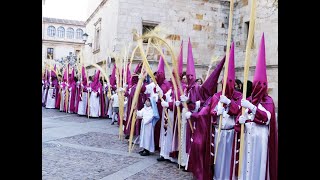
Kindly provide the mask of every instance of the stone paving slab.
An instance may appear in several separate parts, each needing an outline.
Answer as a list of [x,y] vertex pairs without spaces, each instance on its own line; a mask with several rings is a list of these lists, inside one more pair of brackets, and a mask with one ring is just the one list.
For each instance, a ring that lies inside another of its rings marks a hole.
[[193,178],[192,174],[190,172],[186,172],[182,171],[182,169],[179,170],[177,167],[177,164],[168,162],[158,162],[153,165],[125,179],[128,180],[138,180],[136,179],[143,180],[157,179],[166,180],[173,180],[171,179],[178,180],[192,180]]
[[111,125],[111,119],[96,119],[78,116],[77,114],[68,114],[55,109],[47,109],[43,108],[42,131],[43,152],[42,159],[42,174],[43,179],[55,180],[76,179],[100,179],[104,180],[139,179],[192,179],[192,174],[178,169],[175,164],[167,162],[157,162],[156,158],[160,157],[158,151],[150,156],[140,156],[137,152],[140,150],[139,145],[136,145],[134,150],[130,155],[128,152],[128,140],[119,141],[118,136],[118,125]]
[[116,172],[126,167],[138,162],[141,159],[134,157],[124,156],[92,151],[81,150],[49,143],[43,143],[42,150],[42,176],[43,180],[48,179],[78,179],[100,179]]
[[[97,132],[89,132],[87,133],[73,136],[60,139],[57,139],[57,141],[62,142],[66,142],[74,144],[78,144],[86,146],[110,149],[121,151],[126,151],[127,153],[128,147],[128,142],[129,141],[125,140],[120,141],[117,135],[110,134]],[[135,147],[132,153],[137,153],[139,150],[139,145],[135,145]]]

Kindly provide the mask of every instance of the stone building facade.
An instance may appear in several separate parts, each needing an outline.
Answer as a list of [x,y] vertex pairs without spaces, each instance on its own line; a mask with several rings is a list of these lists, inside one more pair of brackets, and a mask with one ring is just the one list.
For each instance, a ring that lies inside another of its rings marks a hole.
[[83,41],[82,36],[85,31],[85,26],[83,21],[70,20],[64,19],[51,18],[43,17],[42,28],[42,60],[48,60],[52,54],[54,60],[64,58],[66,58],[70,53],[78,55],[81,51],[84,44]]
[[[88,4],[88,18],[85,23],[86,31],[89,36],[87,43],[93,43],[92,47],[84,46],[84,58],[86,62],[103,64],[111,52],[121,52],[122,48],[131,44],[134,48],[136,43],[133,32],[143,33],[145,29],[159,25],[168,34],[167,38],[172,40],[177,52],[181,41],[184,40],[184,64],[186,64],[188,38],[190,37],[192,43],[197,77],[205,78],[211,58],[217,55],[220,59],[225,55],[227,38],[229,9],[229,0],[90,0]],[[277,0],[257,0],[256,19],[254,38],[254,44],[251,51],[251,65],[248,79],[252,81],[256,62],[256,58],[260,40],[262,33],[265,32],[267,65],[268,70],[269,92],[274,99],[277,107],[278,87],[278,11]],[[235,43],[236,77],[243,81],[243,67],[245,56],[246,41],[248,32],[251,0],[234,0],[234,7],[233,22],[232,39]],[[157,54],[155,50],[151,49],[148,57],[154,71],[157,67]],[[94,74],[93,66],[88,66],[89,74]],[[138,55],[134,60],[133,69],[139,60]],[[107,69],[111,71],[112,65],[107,63]]]

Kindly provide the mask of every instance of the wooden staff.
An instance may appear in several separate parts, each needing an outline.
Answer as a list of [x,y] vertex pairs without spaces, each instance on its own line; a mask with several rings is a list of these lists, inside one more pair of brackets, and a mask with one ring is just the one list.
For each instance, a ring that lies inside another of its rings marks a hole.
[[122,140],[123,138],[122,123],[123,125],[123,117],[124,111],[123,113],[124,103],[123,92],[118,91],[122,86],[124,84],[120,83],[122,82],[122,70],[123,66],[122,59],[121,57],[117,57],[115,58],[116,68],[116,82],[118,94],[119,108],[119,114],[120,120],[119,118],[120,123],[119,128],[119,139]]
[[[227,41],[226,54],[226,58],[224,71],[223,88],[222,95],[225,95],[225,91],[226,87],[228,73],[229,59],[230,46],[232,30],[233,11],[234,4],[234,0],[230,0],[230,6],[229,19],[228,36]],[[223,115],[220,115],[219,126],[218,131],[218,135],[217,139],[215,152],[214,157],[214,163],[215,165],[218,150],[219,142],[220,142],[221,128],[222,123]],[[223,105],[220,101],[221,105]]]
[[[131,118],[133,114],[132,114],[137,102],[140,92],[140,90],[141,88],[142,87],[138,86],[140,82],[142,85],[143,79],[139,79],[136,87],[136,90],[134,94],[130,111],[127,124],[126,129],[127,129],[131,120]],[[131,62],[130,66],[131,66],[133,59],[137,49],[139,48],[139,45],[137,45],[134,49],[131,55],[130,64]],[[142,66],[141,73],[141,75],[144,69],[144,63],[144,62],[141,63],[143,63]],[[147,48],[146,51],[148,54],[149,49],[149,45],[148,46],[147,44]],[[148,44],[152,41],[149,41],[152,39],[148,39]],[[137,34],[134,35],[138,36]],[[139,88],[137,87],[140,87],[140,88]],[[138,92],[137,90],[138,89]]]
[[[154,33],[150,33],[149,35],[145,36],[146,37],[153,38],[159,42],[164,43],[165,46],[169,49],[171,56],[175,74],[175,78],[171,73],[172,78],[173,82],[176,99],[179,99],[177,89],[179,89],[181,94],[184,94],[182,88],[179,75],[178,72],[178,66],[176,62],[177,60],[174,53],[172,48],[170,46],[165,40]],[[181,152],[181,129],[181,116],[180,107],[177,107],[178,128],[179,144],[179,151]],[[193,134],[193,129],[190,118],[189,121],[189,125],[192,132]],[[185,109],[188,109],[186,102],[182,102],[183,106]],[[179,153],[179,159],[181,163],[181,153]],[[167,67],[168,65],[169,64],[165,61],[164,61]],[[163,57],[162,51],[159,51],[162,55]],[[179,170],[180,168],[180,163],[179,165]]]
[[[68,104],[69,100],[68,102],[69,94],[69,88],[67,87],[65,91],[66,93],[65,105],[66,107],[66,113],[68,113]],[[67,84],[69,84],[69,71],[68,62],[67,65]]]
[[[185,94],[184,93],[181,86],[180,77],[179,78],[176,62],[176,58],[172,49],[168,43],[162,38],[155,34],[149,34],[151,35],[147,35],[144,37],[153,38],[160,41],[161,42],[163,42],[169,50],[172,58],[173,60],[173,64],[175,75],[175,79],[177,83],[178,89],[179,89],[181,94]],[[192,132],[192,133],[194,132],[193,129],[191,122],[192,121],[189,121],[189,125]],[[179,115],[178,118],[182,118],[180,116],[180,110],[181,109],[177,108],[177,114]],[[184,102],[182,103],[184,108],[188,109],[186,102]]]
[[132,117],[130,133],[129,140],[129,154],[131,153],[132,149],[132,142],[134,130],[136,119],[136,108],[137,102],[140,92],[143,82],[144,79],[146,75],[147,74],[142,72],[144,72],[144,64],[141,70],[142,78],[140,78],[136,86],[136,90],[134,95],[130,112],[128,122],[126,128],[128,128],[128,124],[130,123],[131,117]]
[[[245,60],[244,73],[243,92],[243,98],[245,101],[246,97],[247,87],[247,82],[249,70],[250,62],[250,53],[252,45],[254,32],[255,23],[256,7],[256,0],[252,0],[251,4],[250,21],[249,29],[248,38],[246,46]],[[240,144],[239,157],[238,177],[240,177],[243,158],[244,134],[244,124],[241,124],[240,140]],[[242,115],[245,113],[245,109],[246,108],[242,107]]]
[[[88,119],[90,119],[90,92],[88,91],[87,99],[88,111]],[[91,85],[89,83],[89,75],[88,71],[86,71],[87,75],[87,82],[89,86],[90,89],[91,87]]]

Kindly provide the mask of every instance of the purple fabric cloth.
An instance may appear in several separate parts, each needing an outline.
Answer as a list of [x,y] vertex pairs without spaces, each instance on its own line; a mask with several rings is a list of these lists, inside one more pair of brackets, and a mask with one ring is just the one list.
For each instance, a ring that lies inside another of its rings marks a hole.
[[70,109],[69,107],[70,113],[75,113],[77,112],[75,108],[76,92],[76,82],[74,80],[74,70],[73,68],[71,75],[69,79],[69,88],[71,88],[71,95],[69,105],[70,103]]
[[[133,84],[133,85],[131,88],[130,95],[127,91],[126,95],[128,99],[127,108],[127,116],[125,117],[129,118],[130,112],[132,106],[132,102],[136,88],[137,84]],[[137,103],[137,108],[135,109],[139,110],[143,108],[144,107],[144,103],[147,97],[146,96],[144,93],[146,89],[145,86],[147,84],[143,84],[141,88]],[[128,118],[124,123],[123,123],[125,127],[124,130],[124,134],[126,135],[130,135],[132,119],[132,116],[129,124],[127,129],[126,127],[129,120]],[[141,120],[138,120],[138,118],[135,124],[135,128],[134,133],[135,136],[140,135],[140,126]]]
[[98,70],[95,75],[94,79],[90,86],[91,86],[92,90],[93,91],[97,92],[98,90],[99,89],[100,89],[101,84],[99,80],[100,72],[100,70]]
[[[217,87],[218,83],[218,79],[225,61],[225,57],[224,57],[217,66],[211,74],[203,84],[204,85],[200,86],[196,83],[194,82],[191,86],[187,87],[187,94],[189,94],[189,101],[193,103],[194,103],[199,100],[201,105],[203,105],[205,101],[211,97],[215,93],[214,91]],[[190,142],[192,132],[189,125],[187,125],[186,128],[186,152],[189,153],[191,140]],[[189,107],[189,111],[191,111],[194,109]]]
[[116,65],[115,63],[110,77],[110,84],[112,87],[116,86]]

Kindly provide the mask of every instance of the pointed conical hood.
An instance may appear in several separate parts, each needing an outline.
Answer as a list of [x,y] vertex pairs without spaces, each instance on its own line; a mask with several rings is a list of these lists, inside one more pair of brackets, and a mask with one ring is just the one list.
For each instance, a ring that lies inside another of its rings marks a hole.
[[140,63],[142,62],[138,63],[134,71],[134,74],[140,74],[141,72],[142,67],[142,63]]
[[66,82],[67,80],[67,69],[64,70],[63,81]]
[[[181,79],[182,79],[183,69],[183,41],[182,39],[180,47],[180,51],[177,59],[178,60],[177,64],[178,68],[177,71],[178,69],[178,75],[180,78]],[[174,73],[174,68],[172,71],[173,75]]]
[[94,78],[93,82],[91,83],[91,87],[93,91],[97,91],[98,90],[100,81],[99,82],[100,70],[98,70],[95,75]]
[[131,78],[130,65],[130,61],[127,65],[126,74],[126,80],[129,87],[131,84]]
[[140,63],[142,62],[138,63],[134,71],[134,72],[131,77],[131,86],[130,87],[138,83],[139,77],[138,79],[138,75],[141,73],[142,67],[142,63]]
[[[164,61],[161,55],[160,58],[158,66],[157,73],[164,73],[165,72],[164,65]],[[164,50],[162,50],[163,52],[164,54]]]
[[72,71],[70,76],[69,77],[69,82],[67,83],[72,84],[70,83],[74,82],[74,68],[72,68]]
[[81,72],[82,78],[82,82],[84,86],[87,86],[87,80],[85,68],[86,67],[82,66],[82,74]]
[[111,86],[115,86],[116,84],[116,64],[114,64],[114,65],[110,79],[110,84]]
[[231,98],[232,95],[234,90],[235,84],[235,71],[234,54],[234,41],[231,46],[229,57],[228,70],[227,80],[226,87],[225,95],[229,98]]
[[261,40],[258,54],[257,59],[257,61],[255,73],[253,81],[253,83],[260,81],[263,82],[267,82],[266,65],[265,45],[264,35],[263,33]]
[[266,57],[265,52],[265,45],[264,34],[263,32],[262,37],[260,42],[259,53],[258,51],[257,61],[254,78],[253,79],[253,84],[251,96],[252,96],[252,103],[255,105],[257,105],[260,101],[267,93],[268,86],[267,85]]
[[195,71],[193,55],[192,51],[192,47],[191,42],[189,37],[188,48],[187,65],[186,75],[187,77],[187,83],[190,88],[193,84],[194,84],[196,79],[196,75]]
[[224,56],[222,60],[219,62],[214,70],[210,75],[205,81],[202,85],[202,88],[206,89],[208,92],[210,97],[211,96],[215,93],[218,83],[218,80],[223,67],[225,62],[226,57]]
[[[156,80],[159,86],[161,86],[165,79],[165,72],[164,65],[164,61],[161,55],[160,58],[157,71]],[[165,51],[163,50],[162,50],[163,52]]]
[[193,76],[195,80],[196,76],[194,65],[194,62],[192,48],[191,42],[189,37],[188,48],[187,64],[187,68],[186,75],[193,75]]

